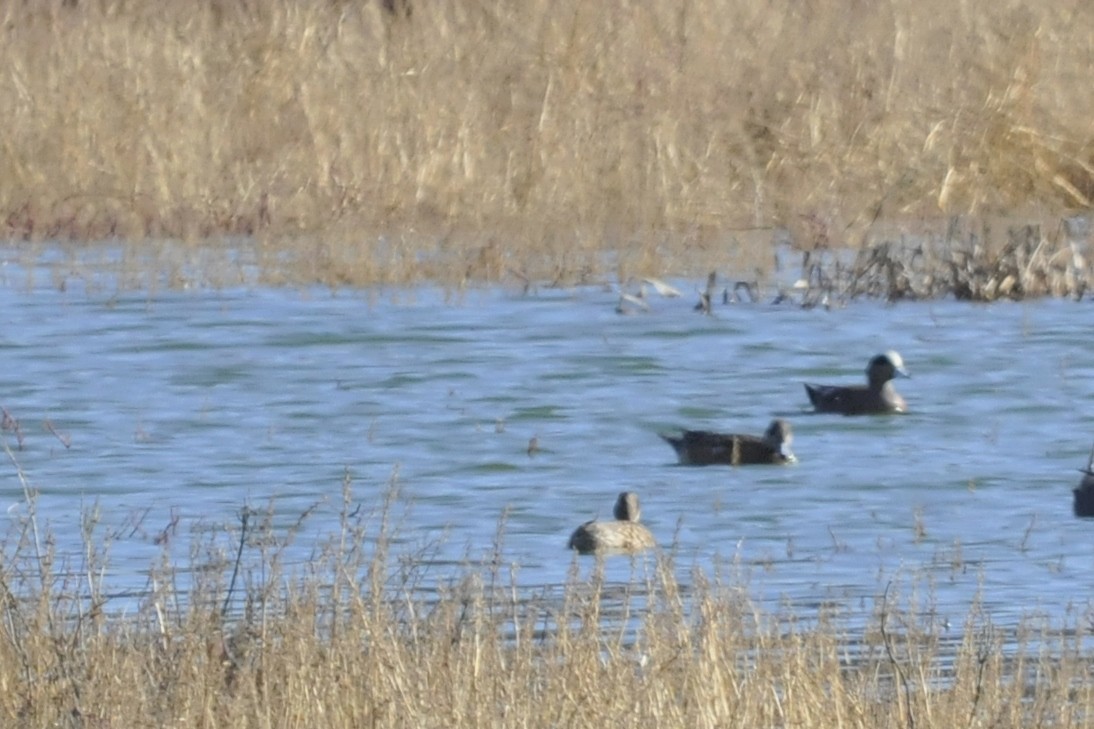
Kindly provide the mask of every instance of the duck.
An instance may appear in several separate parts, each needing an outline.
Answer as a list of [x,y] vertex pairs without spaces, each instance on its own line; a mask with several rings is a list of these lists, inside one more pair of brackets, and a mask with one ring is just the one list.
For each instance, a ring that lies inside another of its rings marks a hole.
[[581,555],[615,553],[635,554],[656,547],[656,542],[650,530],[639,522],[640,508],[637,493],[626,491],[618,495],[613,511],[615,517],[615,521],[603,521],[591,520],[578,527],[572,534],[568,543],[568,549],[575,550]]
[[677,435],[666,433],[658,434],[675,450],[680,464],[700,466],[722,464],[733,466],[759,464],[789,464],[797,461],[791,450],[792,430],[789,422],[781,419],[773,419],[762,437],[697,430],[684,430]]
[[1094,517],[1094,446],[1091,453],[1086,469],[1079,469],[1084,474],[1079,486],[1073,490],[1073,510],[1076,517]]
[[910,377],[898,352],[890,350],[872,358],[866,367],[867,384],[852,386],[818,385],[806,383],[804,387],[816,412],[837,413],[848,415],[894,413],[903,413],[907,411],[906,401],[895,389],[891,381],[897,376]]

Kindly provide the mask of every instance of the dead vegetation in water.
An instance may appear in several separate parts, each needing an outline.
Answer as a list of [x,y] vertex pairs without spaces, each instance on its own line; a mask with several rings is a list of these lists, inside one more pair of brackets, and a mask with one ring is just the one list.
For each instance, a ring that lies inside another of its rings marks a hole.
[[783,0],[764,4],[702,0],[632,4],[545,0],[508,4],[267,1],[170,5],[144,0],[3,5],[0,95],[6,114],[4,155],[0,156],[0,237],[30,240],[250,240],[267,262],[269,280],[350,285],[415,282],[439,276],[446,286],[519,277],[574,284],[619,266],[623,277],[769,266],[771,231],[788,229],[795,245],[810,241],[809,219],[830,219],[834,247],[856,246],[879,221],[1004,214],[1018,208],[1043,210],[1045,220],[1090,207],[1094,194],[1093,85],[1089,84],[1091,5],[1077,0],[1042,6],[1022,2],[886,0],[848,24],[845,10]]
[[[912,227],[898,233],[878,232],[878,240],[853,248],[835,248],[828,236],[813,236],[803,251],[784,242],[780,265],[766,272],[758,268],[752,278],[711,271],[703,287],[696,286],[698,299],[694,311],[714,315],[719,305],[770,304],[833,308],[857,299],[883,300],[890,302],[946,298],[983,303],[1002,299],[1015,300],[1048,297],[1084,299],[1093,273],[1087,257],[1091,242],[1091,223],[1083,217],[1056,221],[1048,226],[1026,220],[953,218],[942,228]],[[664,296],[659,280],[648,277],[620,284],[619,314],[650,312],[648,293],[651,289]]]
[[952,297],[958,300],[989,302],[999,299],[1018,300],[1045,297],[1069,297],[1079,301],[1086,293],[1092,271],[1084,253],[1089,247],[1089,235],[1078,234],[1090,224],[1085,221],[1061,221],[1047,230],[1039,224],[953,218],[943,232],[912,235],[865,246],[852,256],[817,248],[802,255],[802,301],[821,299],[842,303],[859,297],[898,301]]
[[[285,559],[286,548],[308,513],[287,529],[275,527],[271,511],[243,508],[236,523],[196,534],[190,564],[176,564],[166,555],[150,567],[148,590],[140,596],[112,596],[108,586],[110,540],[94,510],[84,516],[84,554],[67,560],[38,522],[31,490],[0,547],[0,722],[26,727],[166,726],[261,727],[653,725],[671,727],[839,726],[1087,726],[1092,699],[1085,623],[1057,631],[1030,619],[1015,629],[996,628],[980,606],[973,606],[962,629],[953,634],[918,609],[919,599],[891,583],[875,600],[872,614],[855,618],[821,606],[815,614],[765,613],[736,585],[710,581],[696,569],[688,586],[679,583],[670,556],[635,564],[630,582],[610,583],[593,561],[577,564],[567,585],[533,592],[518,586],[501,550],[502,524],[486,558],[439,578],[428,565],[429,551],[398,553],[391,490],[372,511],[358,503],[348,478],[344,484],[341,530],[318,547],[306,567],[294,569]],[[187,528],[175,518],[148,538],[165,545]]]

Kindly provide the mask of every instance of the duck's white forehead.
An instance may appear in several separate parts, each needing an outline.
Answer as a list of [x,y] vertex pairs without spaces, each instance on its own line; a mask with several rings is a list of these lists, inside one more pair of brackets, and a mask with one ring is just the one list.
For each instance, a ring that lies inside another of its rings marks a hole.
[[903,361],[899,353],[894,350],[890,350],[885,353],[885,356],[888,358],[895,368],[900,369],[904,367]]

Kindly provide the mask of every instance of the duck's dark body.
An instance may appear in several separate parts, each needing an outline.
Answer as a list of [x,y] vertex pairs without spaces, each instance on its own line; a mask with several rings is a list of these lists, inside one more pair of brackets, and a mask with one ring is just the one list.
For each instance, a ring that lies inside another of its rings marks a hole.
[[906,401],[895,389],[891,381],[896,376],[908,377],[899,354],[893,351],[871,358],[866,371],[868,381],[866,385],[844,386],[804,384],[807,394],[816,412],[837,413],[848,415],[902,413],[907,411]]
[[1079,486],[1073,490],[1073,506],[1074,514],[1079,517],[1094,517],[1094,448],[1092,448],[1091,455],[1086,469],[1082,471],[1084,475]]
[[762,437],[693,430],[685,430],[678,434],[659,434],[663,439],[673,447],[681,464],[698,466],[717,465],[787,464],[796,460],[790,449],[792,437],[789,423],[775,419]]

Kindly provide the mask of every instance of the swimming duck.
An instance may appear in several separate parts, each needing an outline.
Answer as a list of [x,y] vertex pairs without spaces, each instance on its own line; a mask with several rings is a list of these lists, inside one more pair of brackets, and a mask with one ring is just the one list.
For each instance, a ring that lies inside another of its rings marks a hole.
[[722,464],[735,466],[753,464],[784,464],[796,462],[796,458],[791,450],[792,434],[790,423],[781,419],[774,419],[761,437],[705,431],[685,430],[680,435],[658,434],[676,450],[679,461],[682,465],[705,465]]
[[1079,517],[1094,517],[1094,447],[1091,452],[1086,469],[1080,469],[1084,475],[1080,485],[1073,490],[1074,499],[1073,504],[1074,514]]
[[866,370],[868,385],[840,386],[805,384],[805,388],[816,412],[841,413],[847,415],[906,412],[907,406],[902,396],[896,391],[891,382],[896,376],[910,377],[904,367],[903,360],[897,352],[892,350],[871,358]]
[[569,540],[567,548],[577,550],[579,554],[612,553],[635,553],[655,547],[656,543],[652,534],[645,526],[639,523],[640,511],[638,496],[633,492],[624,492],[619,494],[614,507],[615,521],[588,521],[576,529]]

